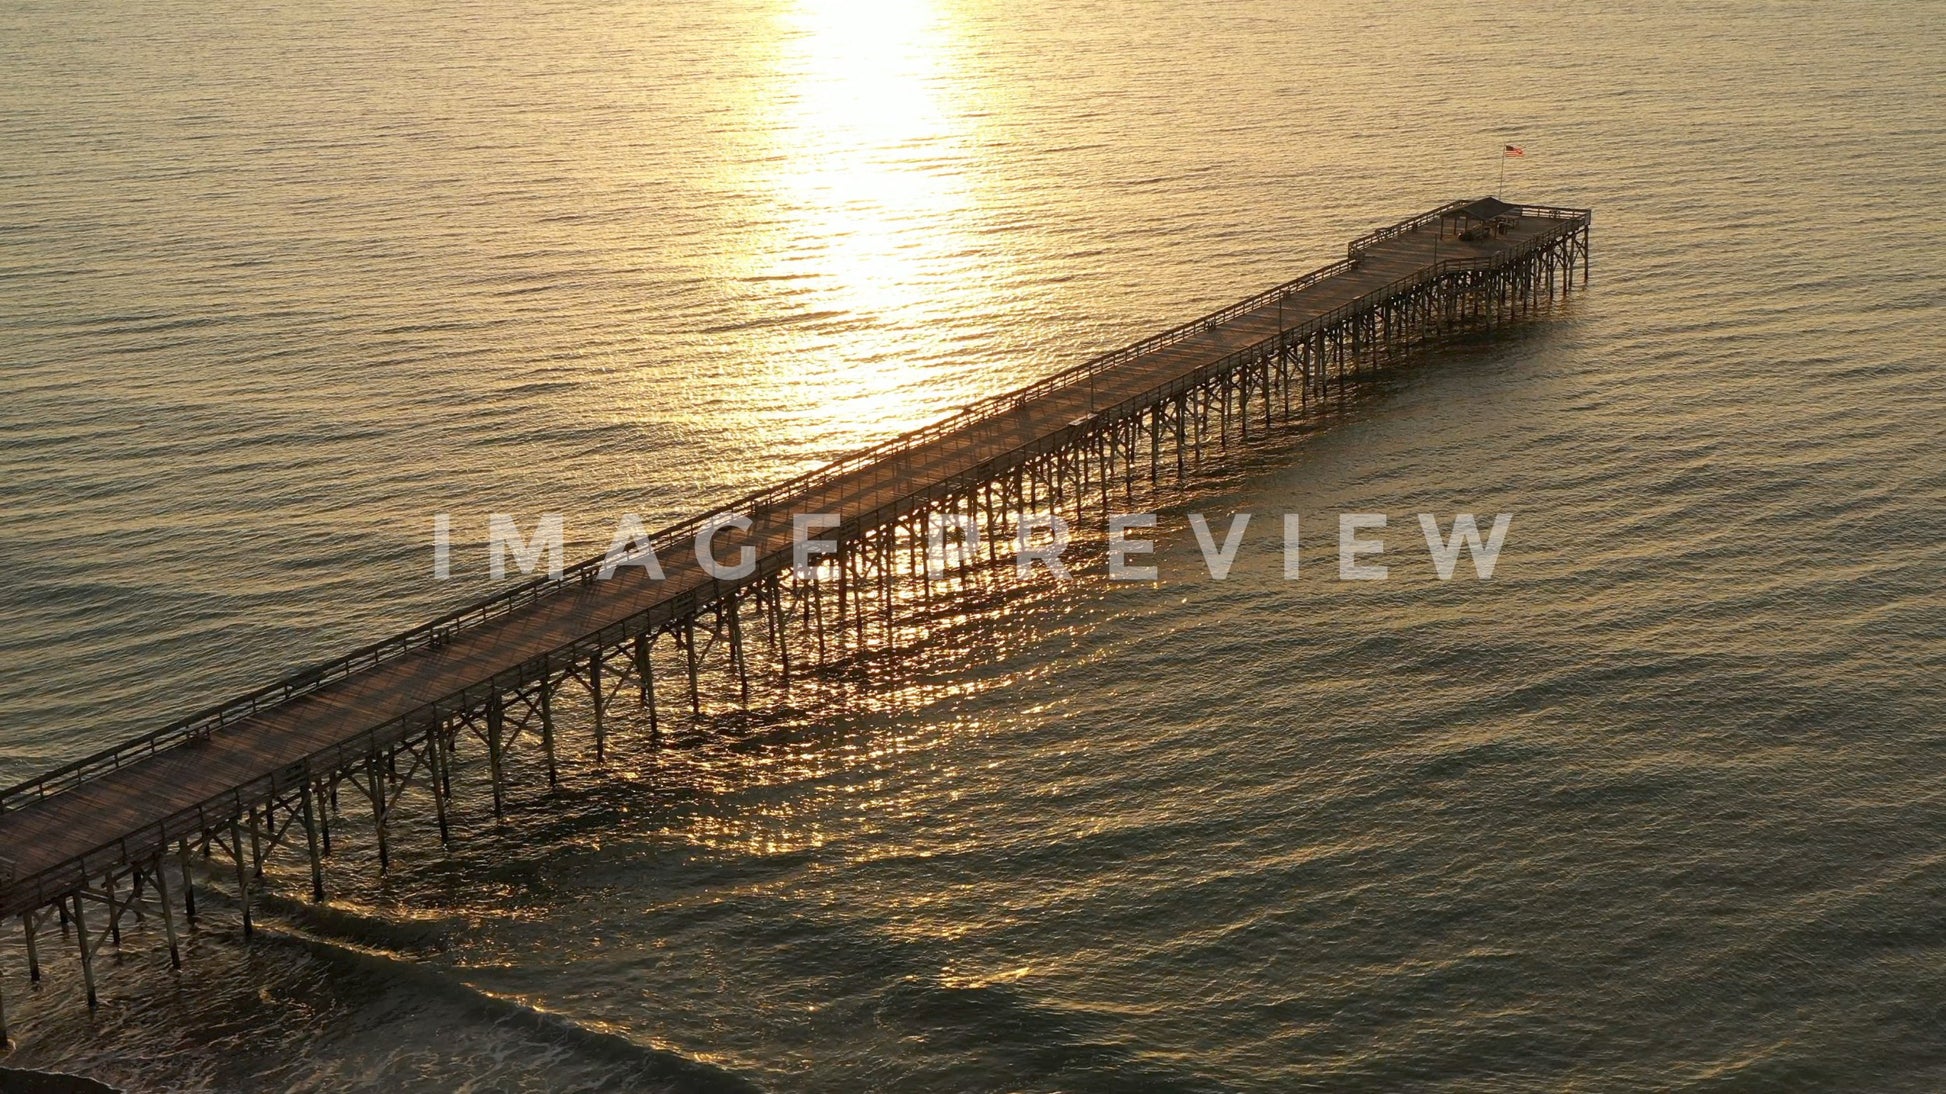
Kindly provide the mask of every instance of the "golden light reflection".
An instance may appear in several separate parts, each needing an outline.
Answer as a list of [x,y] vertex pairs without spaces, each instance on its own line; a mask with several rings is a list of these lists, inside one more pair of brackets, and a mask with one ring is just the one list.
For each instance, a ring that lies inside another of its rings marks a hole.
[[777,383],[793,395],[780,403],[802,413],[801,429],[843,434],[849,422],[872,429],[905,428],[937,415],[945,397],[914,365],[949,358],[951,330],[941,322],[967,306],[967,293],[989,294],[986,260],[965,234],[977,202],[967,179],[969,128],[954,69],[957,44],[948,16],[927,0],[799,0],[781,15],[768,154],[763,157],[757,189],[772,206],[774,230],[747,258],[746,278],[766,284],[796,316],[811,318],[790,327],[791,352],[774,355]]
[[878,147],[939,135],[951,128],[935,90],[945,75],[945,26],[935,6],[923,0],[801,0],[784,20],[793,47],[785,50],[784,70],[792,76],[802,109],[793,122],[829,135],[837,143],[853,147]]

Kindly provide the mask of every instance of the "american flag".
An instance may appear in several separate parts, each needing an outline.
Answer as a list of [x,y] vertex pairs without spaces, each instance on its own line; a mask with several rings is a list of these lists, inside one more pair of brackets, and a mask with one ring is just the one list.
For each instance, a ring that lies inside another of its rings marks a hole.
[[1524,157],[1524,147],[1510,144],[1503,146],[1503,158],[1508,157]]

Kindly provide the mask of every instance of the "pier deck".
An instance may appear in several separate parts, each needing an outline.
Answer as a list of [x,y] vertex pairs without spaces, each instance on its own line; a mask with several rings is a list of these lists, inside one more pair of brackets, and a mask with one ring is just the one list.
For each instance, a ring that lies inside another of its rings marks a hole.
[[0,794],[0,914],[22,914],[70,900],[98,899],[96,877],[113,882],[117,866],[159,862],[175,845],[219,840],[238,818],[301,785],[306,793],[342,769],[409,740],[536,678],[545,686],[592,647],[598,704],[601,649],[655,634],[750,584],[774,580],[792,564],[793,514],[838,514],[843,525],[813,535],[844,540],[1011,472],[1022,463],[1134,418],[1158,433],[1167,425],[1166,402],[1215,373],[1272,351],[1288,362],[1337,324],[1471,273],[1530,266],[1544,253],[1565,255],[1570,281],[1577,254],[1585,277],[1588,218],[1584,211],[1524,207],[1475,240],[1457,238],[1450,218],[1458,202],[1353,243],[1354,256],[1200,321],[967,409],[960,414],[718,511],[742,513],[754,522],[747,534],[728,529],[717,538],[725,559],[744,543],[756,547],[759,563],[751,577],[730,582],[705,573],[689,544],[702,517],[652,537],[665,578],[654,581],[634,565],[596,582],[586,563],[559,581],[544,581],[471,614],[462,612],[317,671]]

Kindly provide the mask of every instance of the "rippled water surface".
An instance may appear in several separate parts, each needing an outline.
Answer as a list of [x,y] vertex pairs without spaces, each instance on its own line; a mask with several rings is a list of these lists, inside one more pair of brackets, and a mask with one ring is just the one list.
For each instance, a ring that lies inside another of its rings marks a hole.
[[[0,1],[0,521],[0,780],[18,779],[486,592],[486,515],[564,513],[574,555],[598,551],[622,512],[669,521],[1332,260],[1352,235],[1456,196],[1485,193],[1596,210],[1590,291],[1536,323],[1432,350],[1316,427],[1256,443],[1161,498],[1157,585],[1105,582],[1098,557],[1064,585],[982,578],[896,657],[874,657],[738,711],[726,684],[651,750],[644,717],[623,702],[607,769],[587,763],[585,709],[563,711],[571,757],[556,795],[523,757],[506,826],[471,792],[449,852],[411,801],[383,881],[355,801],[345,801],[326,908],[278,902],[245,949],[215,885],[179,976],[146,926],[101,970],[105,1006],[89,1018],[72,954],[47,942],[48,981],[28,991],[16,930],[0,946],[15,1065],[75,1070],[137,1090],[755,1089],[801,1091],[1935,1089],[1946,1083],[1946,633],[1946,400],[1940,393],[1943,10],[1936,5],[1659,2],[1631,5],[883,2],[126,4]],[[1436,580],[1413,514],[1515,514],[1494,579]],[[1336,513],[1387,513],[1388,582],[1335,581]],[[1187,512],[1257,513],[1229,581],[1205,580]],[[455,579],[430,581],[430,519],[453,514]],[[1304,518],[1304,575],[1283,579],[1280,514]],[[1502,142],[1527,148],[1498,185]]]

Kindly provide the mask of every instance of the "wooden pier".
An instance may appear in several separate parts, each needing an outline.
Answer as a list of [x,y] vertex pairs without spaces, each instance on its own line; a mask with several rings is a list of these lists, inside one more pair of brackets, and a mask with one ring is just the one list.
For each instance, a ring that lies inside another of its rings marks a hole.
[[[180,966],[177,919],[196,924],[194,861],[232,875],[246,937],[265,860],[278,852],[309,866],[310,899],[326,900],[325,867],[341,801],[367,806],[381,870],[389,866],[388,832],[402,794],[425,795],[445,841],[456,772],[488,782],[495,816],[503,815],[510,749],[538,750],[551,784],[557,776],[555,699],[569,687],[590,705],[595,761],[605,760],[608,705],[631,689],[646,708],[653,738],[673,675],[677,701],[701,710],[701,674],[709,660],[747,703],[751,673],[815,674],[830,645],[897,607],[896,579],[930,580],[924,549],[942,523],[999,528],[1001,515],[1111,506],[1111,492],[1186,476],[1210,446],[1311,413],[1408,346],[1457,330],[1520,320],[1587,279],[1590,211],[1460,200],[1353,240],[1344,259],[1202,318],[1089,361],[648,537],[664,577],[627,564],[602,577],[603,558],[570,567],[0,792],[0,912],[25,930],[28,979],[40,982],[44,938],[72,940],[91,1007],[96,1001],[94,955],[139,921]],[[832,554],[799,567],[800,516],[828,514],[808,535],[835,543]],[[715,564],[698,555],[698,532],[715,535]],[[0,989],[13,982],[18,970],[0,969]],[[748,570],[731,561],[747,546]]]

